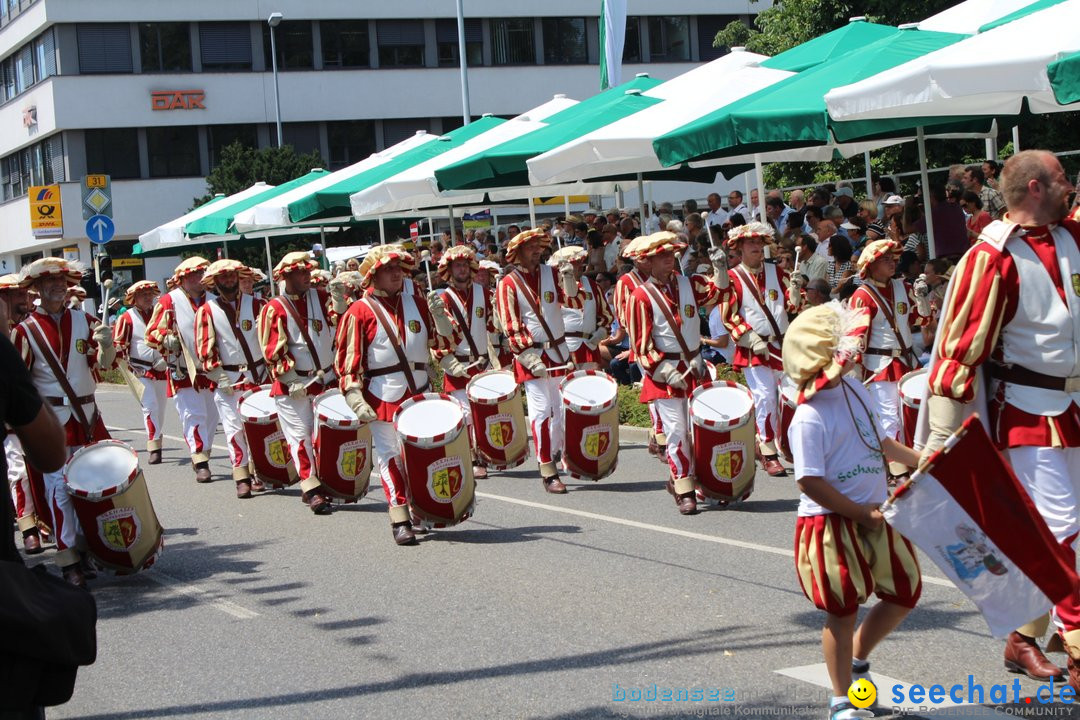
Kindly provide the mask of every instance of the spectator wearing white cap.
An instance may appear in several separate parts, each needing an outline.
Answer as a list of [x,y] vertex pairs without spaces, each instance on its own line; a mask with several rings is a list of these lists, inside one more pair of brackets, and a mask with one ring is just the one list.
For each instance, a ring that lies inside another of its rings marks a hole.
[[845,218],[851,218],[858,214],[859,207],[858,203],[854,200],[854,194],[852,188],[848,186],[842,186],[837,188],[833,196],[834,205],[842,211]]
[[312,257],[318,265],[318,269],[330,271],[330,264],[328,259],[325,254],[323,245],[320,243],[313,243],[311,253]]

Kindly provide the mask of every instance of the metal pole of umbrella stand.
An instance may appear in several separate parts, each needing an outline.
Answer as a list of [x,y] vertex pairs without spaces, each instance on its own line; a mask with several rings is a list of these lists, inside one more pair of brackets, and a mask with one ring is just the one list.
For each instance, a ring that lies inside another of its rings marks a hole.
[[937,257],[936,252],[936,246],[930,197],[930,190],[927,165],[925,142],[924,128],[920,125],[917,129],[917,141],[920,167],[921,189],[928,242],[928,257],[932,259]]

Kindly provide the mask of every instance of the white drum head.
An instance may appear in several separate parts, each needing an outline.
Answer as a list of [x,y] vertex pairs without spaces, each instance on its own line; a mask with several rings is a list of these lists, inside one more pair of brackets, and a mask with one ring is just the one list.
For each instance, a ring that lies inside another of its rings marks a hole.
[[574,405],[594,407],[608,402],[617,395],[617,386],[609,377],[601,375],[586,375],[580,377],[568,379],[563,388],[564,398]]
[[65,470],[65,479],[72,490],[89,495],[99,495],[108,490],[126,483],[136,471],[138,464],[137,455],[129,446],[112,442],[90,446],[78,455],[71,458]]
[[317,416],[326,418],[330,421],[341,422],[357,422],[357,417],[348,405],[344,397],[339,390],[332,390],[324,393],[315,400],[315,411]]
[[470,381],[467,387],[467,393],[470,399],[474,399],[481,402],[495,402],[513,393],[517,385],[512,372],[505,371],[497,371],[480,374]]
[[925,369],[919,369],[901,378],[899,385],[899,390],[902,397],[912,405],[919,405],[926,394],[928,382],[928,371]]
[[254,419],[263,419],[277,414],[276,402],[270,397],[270,390],[265,388],[254,392],[244,400],[240,407],[242,416]]
[[691,401],[690,408],[695,417],[711,422],[726,424],[748,416],[753,410],[753,400],[751,395],[742,388],[722,387],[711,387],[697,392]]
[[464,415],[460,405],[455,399],[447,400],[440,398],[425,398],[407,406],[403,406],[398,412],[396,418],[397,430],[404,435],[420,438],[431,438],[452,432],[459,424],[464,422]]

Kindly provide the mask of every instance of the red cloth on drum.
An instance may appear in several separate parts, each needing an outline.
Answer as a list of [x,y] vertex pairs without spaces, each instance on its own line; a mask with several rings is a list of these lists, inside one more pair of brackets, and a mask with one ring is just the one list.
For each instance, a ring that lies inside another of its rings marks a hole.
[[586,363],[595,363],[598,365],[602,362],[599,348],[595,349],[590,348],[583,343],[577,350],[572,352],[571,357],[576,367]]
[[83,427],[73,415],[64,425],[65,435],[65,445],[69,448],[78,448],[96,441],[110,439],[110,435],[102,419],[100,415],[92,422],[91,437],[87,437]]

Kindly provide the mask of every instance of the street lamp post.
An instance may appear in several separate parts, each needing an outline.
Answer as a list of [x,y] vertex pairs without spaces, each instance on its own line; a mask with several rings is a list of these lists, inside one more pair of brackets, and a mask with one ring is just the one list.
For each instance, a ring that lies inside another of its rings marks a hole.
[[276,116],[276,122],[277,144],[279,148],[283,146],[283,138],[278,77],[278,66],[277,62],[275,30],[281,22],[283,18],[283,14],[279,12],[271,13],[267,21],[270,28],[270,34],[272,65],[274,88],[274,97]]
[[457,24],[460,68],[463,116],[463,125],[469,125],[471,118],[469,91],[467,69],[467,61],[465,35],[464,12],[464,4],[463,0],[457,0]]

